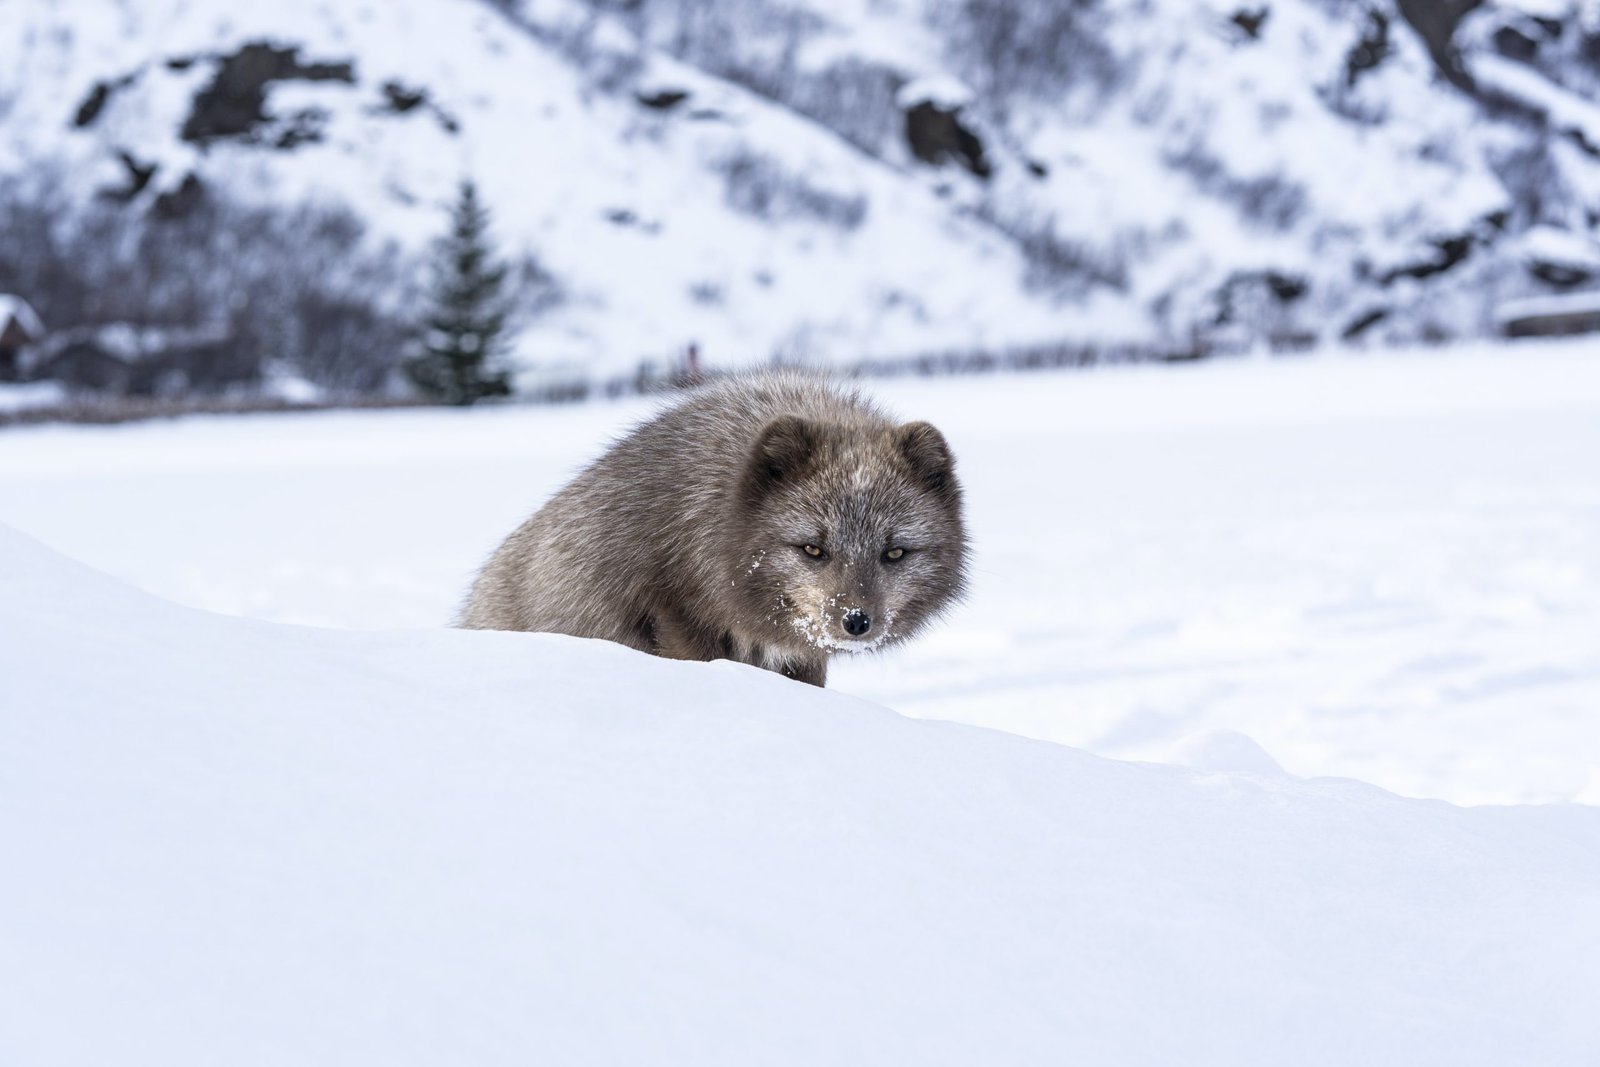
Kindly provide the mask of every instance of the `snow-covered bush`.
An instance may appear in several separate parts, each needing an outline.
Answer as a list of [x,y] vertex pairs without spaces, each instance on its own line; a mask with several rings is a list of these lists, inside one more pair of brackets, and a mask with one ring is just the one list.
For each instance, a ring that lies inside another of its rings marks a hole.
[[852,230],[859,226],[867,215],[868,201],[864,194],[826,189],[800,173],[785,167],[777,158],[741,148],[717,161],[716,168],[723,178],[726,203],[739,212],[770,221],[814,220],[839,229]]
[[1071,86],[1086,84],[1100,88],[1109,87],[1119,74],[1119,64],[1105,37],[1105,13],[1101,0],[931,0],[927,19],[949,46],[953,63],[995,107],[1014,97],[1051,98]]

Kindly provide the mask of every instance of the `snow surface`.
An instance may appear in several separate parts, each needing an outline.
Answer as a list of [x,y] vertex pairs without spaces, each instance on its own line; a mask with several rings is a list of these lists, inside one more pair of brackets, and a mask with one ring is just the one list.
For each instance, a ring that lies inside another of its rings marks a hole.
[[991,731],[901,718],[877,706],[739,665],[670,663],[607,644],[552,636],[448,631],[348,633],[228,619],[150,599],[0,527],[0,943],[0,1041],[9,1064],[795,1063],[1590,1064],[1600,1055],[1600,811],[1584,807],[1473,809],[1399,798],[1355,781],[1300,781],[1278,773],[1202,773],[1116,762]]
[[[991,726],[1123,759],[1175,759],[1218,730],[1245,734],[1292,774],[1352,776],[1405,794],[1472,803],[1600,799],[1600,352],[1581,341],[1397,357],[1251,361],[980,379],[865,383],[903,417],[932,419],[950,437],[964,480],[976,551],[972,598],[943,625],[898,651],[836,663],[829,684],[909,714]],[[202,608],[272,620],[354,628],[440,627],[453,613],[473,571],[496,543],[650,405],[631,402],[588,406],[210,418],[98,428],[41,427],[0,432],[0,520],[159,595]]]
[[1523,256],[1529,261],[1540,261],[1592,272],[1600,261],[1600,249],[1592,239],[1548,226],[1541,226],[1529,230],[1521,236],[1519,244]]
[[67,391],[58,382],[35,382],[31,383],[0,383],[0,412],[20,411],[32,408],[44,408],[59,404],[67,398]]
[[923,103],[931,103],[946,111],[957,110],[971,103],[974,95],[971,89],[963,83],[946,75],[935,75],[912,80],[901,88],[896,96],[896,106],[908,111]]

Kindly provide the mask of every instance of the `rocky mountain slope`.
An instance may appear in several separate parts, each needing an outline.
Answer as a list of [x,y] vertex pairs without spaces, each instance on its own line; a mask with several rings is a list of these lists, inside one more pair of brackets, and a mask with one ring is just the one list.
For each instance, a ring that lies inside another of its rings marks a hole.
[[[387,4],[297,0],[251,7],[206,0],[5,0],[0,52],[0,210],[47,202],[59,227],[103,230],[153,262],[230,232],[212,279],[255,257],[269,262],[254,274],[178,300],[185,272],[147,298],[156,319],[195,319],[252,299],[296,264],[296,300],[376,307],[385,323],[405,324],[420,258],[459,179],[476,178],[495,211],[503,246],[522,265],[519,351],[526,362],[620,369],[698,346],[713,365],[786,357],[827,361],[1037,344],[1132,345],[1170,354],[1224,347],[1453,338],[1492,332],[1496,306],[1513,297],[1586,288],[1600,271],[1600,107],[1600,14],[1575,0],[1427,3],[1416,0],[1128,0],[849,0],[501,0],[406,0]],[[55,326],[111,315],[89,298],[108,287],[81,280],[59,299],[19,241],[0,249],[0,287],[24,288]],[[291,335],[261,343],[315,378],[342,350],[310,356]],[[345,315],[350,346],[369,333]],[[163,254],[162,231],[186,234]]]

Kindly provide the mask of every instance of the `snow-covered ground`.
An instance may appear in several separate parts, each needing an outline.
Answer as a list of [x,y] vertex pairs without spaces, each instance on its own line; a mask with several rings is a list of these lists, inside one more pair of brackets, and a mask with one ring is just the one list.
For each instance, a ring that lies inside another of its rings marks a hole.
[[[905,417],[930,417],[950,436],[965,480],[977,555],[972,597],[942,627],[897,653],[836,665],[830,685],[910,714],[991,726],[1123,759],[1187,759],[1210,750],[1215,731],[1246,734],[1293,774],[1351,776],[1409,795],[1466,803],[1600,799],[1600,354],[1590,342],[1377,358],[1336,357],[867,385]],[[448,621],[473,569],[499,539],[649,405],[632,402],[584,407],[206,418],[105,428],[36,428],[0,432],[0,520],[161,596],[202,608],[284,622],[375,629],[434,628]]]
[[[668,663],[602,643],[539,635],[444,631],[360,633],[279,626],[194,612],[132,591],[0,526],[0,1048],[7,1065],[379,1064],[1234,1064],[1591,1065],[1600,1055],[1600,811],[1590,807],[1468,808],[1400,798],[1361,783],[1123,764],[994,731],[902,718],[872,704],[739,665]],[[106,534],[135,534],[142,514],[102,500]]]
[[37,408],[46,408],[58,405],[66,399],[66,392],[57,382],[35,382],[26,384],[0,383],[0,412],[14,412]]

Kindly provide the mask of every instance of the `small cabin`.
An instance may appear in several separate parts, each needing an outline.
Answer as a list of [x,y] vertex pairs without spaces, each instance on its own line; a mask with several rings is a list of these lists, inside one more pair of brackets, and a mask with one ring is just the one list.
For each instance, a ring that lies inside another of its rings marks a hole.
[[1502,335],[1509,338],[1570,336],[1600,332],[1600,290],[1525,298],[1506,302],[1496,309],[1497,324]]
[[40,348],[35,359],[37,377],[58,381],[70,388],[118,396],[173,396],[189,393],[216,394],[236,385],[256,384],[260,370],[253,360],[241,357],[226,326],[171,328],[118,323],[58,331]]
[[42,321],[27,302],[16,296],[0,293],[0,382],[14,382],[24,380],[27,369],[24,365],[26,350],[43,340],[45,332]]

